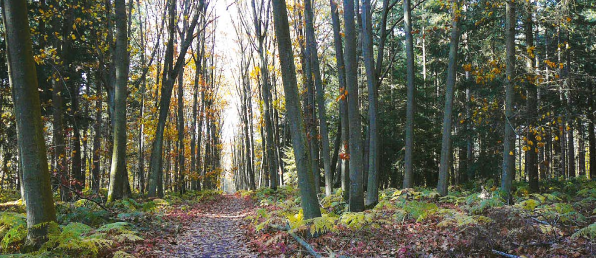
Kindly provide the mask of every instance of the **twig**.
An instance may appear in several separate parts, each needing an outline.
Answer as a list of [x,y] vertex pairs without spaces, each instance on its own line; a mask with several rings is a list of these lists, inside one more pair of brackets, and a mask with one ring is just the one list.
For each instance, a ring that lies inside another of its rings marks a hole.
[[498,251],[493,249],[492,252],[493,253],[504,257],[513,258],[522,258],[519,256],[508,254],[504,252]]
[[112,210],[111,210],[100,203],[92,199],[82,196],[77,190],[73,189],[67,185],[63,183],[60,183],[60,187],[62,187],[66,188],[71,192],[76,194],[79,199],[82,199],[90,201],[94,203],[101,208],[113,215],[117,213]]
[[316,258],[318,258],[323,257],[313,249],[313,247],[301,238],[291,231],[289,227],[284,227],[276,225],[270,225],[272,228],[285,231],[289,234],[300,244],[313,256]]
[[532,217],[532,220],[537,222],[541,224],[547,225],[551,226],[549,225],[551,224],[545,221],[539,220],[536,218]]

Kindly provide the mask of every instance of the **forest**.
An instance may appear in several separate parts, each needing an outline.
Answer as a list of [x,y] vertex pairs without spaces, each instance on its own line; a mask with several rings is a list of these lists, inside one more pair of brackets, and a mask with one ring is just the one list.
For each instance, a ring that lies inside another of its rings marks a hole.
[[0,255],[11,257],[592,257],[596,256],[596,3],[592,0],[61,0],[0,0]]

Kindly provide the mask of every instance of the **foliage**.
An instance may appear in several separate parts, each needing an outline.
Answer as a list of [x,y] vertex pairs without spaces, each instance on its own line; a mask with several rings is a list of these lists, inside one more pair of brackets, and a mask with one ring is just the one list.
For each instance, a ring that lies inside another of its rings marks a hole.
[[596,223],[593,223],[588,226],[579,230],[571,236],[574,238],[576,238],[583,237],[592,240],[596,240]]
[[57,203],[56,207],[58,223],[63,225],[68,224],[74,222],[78,222],[86,224],[95,227],[107,223],[110,219],[110,213],[94,204],[85,200],[80,200],[74,203]]
[[20,246],[24,241],[27,233],[26,216],[23,214],[11,212],[2,212],[0,216],[0,247],[2,247],[2,253],[12,252],[18,250]]
[[81,223],[71,223],[62,227],[53,222],[48,224],[48,241],[43,244],[37,254],[44,256],[63,255],[94,256],[98,254],[101,249],[109,247],[113,244],[112,240],[99,237],[96,235],[88,235],[92,232],[93,228]]
[[297,174],[294,152],[293,147],[289,146],[283,148],[283,152],[284,156],[283,156],[282,160],[284,163],[284,167],[285,169],[283,177],[284,177],[284,181],[287,185],[296,186],[297,186],[298,181]]

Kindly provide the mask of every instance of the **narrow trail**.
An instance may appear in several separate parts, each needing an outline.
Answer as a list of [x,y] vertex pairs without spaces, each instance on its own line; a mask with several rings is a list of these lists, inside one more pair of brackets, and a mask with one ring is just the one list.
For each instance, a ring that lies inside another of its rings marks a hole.
[[206,205],[200,205],[200,208],[191,216],[195,217],[188,225],[184,225],[184,232],[176,238],[177,245],[173,254],[177,257],[257,257],[257,255],[250,252],[247,246],[247,242],[240,227],[249,205],[242,198],[232,195],[223,195]]

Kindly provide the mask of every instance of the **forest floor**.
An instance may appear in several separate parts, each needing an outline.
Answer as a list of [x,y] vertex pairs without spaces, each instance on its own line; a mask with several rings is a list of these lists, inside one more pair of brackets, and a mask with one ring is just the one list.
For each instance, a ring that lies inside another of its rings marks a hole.
[[[484,189],[471,185],[466,188],[450,188],[449,196],[441,197],[432,189],[387,189],[380,192],[379,204],[363,212],[349,212],[340,191],[320,199],[322,217],[308,220],[303,218],[297,188],[283,187],[275,191],[268,189],[260,189],[256,191],[240,191],[240,195],[255,200],[257,206],[246,219],[252,222],[245,227],[250,247],[262,257],[304,257],[312,254],[303,244],[299,244],[296,237],[304,240],[311,250],[324,257],[497,257],[596,257],[596,182],[583,179],[568,181],[557,181],[543,182],[543,191],[539,194],[528,193],[527,183],[517,183],[514,196],[515,204],[507,205],[497,187],[488,187]],[[482,185],[489,185],[493,182],[482,182]]]
[[[98,195],[91,195],[74,202],[56,202],[58,222],[50,224],[49,241],[37,252],[24,252],[23,247],[26,231],[24,207],[17,194],[0,196],[0,255],[25,253],[41,257],[306,257],[315,252],[323,257],[491,257],[509,255],[508,257],[596,257],[596,181],[574,180],[544,182],[541,194],[528,194],[526,183],[517,184],[514,196],[515,204],[507,206],[496,187],[481,188],[475,184],[464,188],[450,188],[449,196],[441,197],[432,189],[386,189],[381,191],[378,205],[363,212],[349,212],[340,190],[320,200],[322,217],[314,219],[303,219],[298,189],[286,185],[277,190],[263,189],[226,194],[211,190],[182,194],[170,193],[162,199],[139,197],[121,200],[101,206],[97,204]],[[482,187],[493,182],[478,182]]]
[[241,224],[246,224],[245,219],[247,213],[252,207],[251,202],[233,195],[220,195],[207,202],[202,202],[189,207],[172,210],[167,216],[182,218],[187,222],[182,225],[181,233],[177,236],[173,242],[162,244],[161,248],[166,251],[166,255],[174,257],[257,257],[247,247],[248,242],[240,228]]

